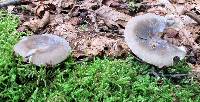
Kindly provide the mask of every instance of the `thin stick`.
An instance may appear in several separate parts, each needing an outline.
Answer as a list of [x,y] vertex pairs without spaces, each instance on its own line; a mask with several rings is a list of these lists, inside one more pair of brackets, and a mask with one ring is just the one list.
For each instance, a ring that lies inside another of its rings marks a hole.
[[30,3],[30,1],[28,0],[8,0],[0,3],[0,8],[6,7],[10,5],[17,5]]
[[9,5],[12,5],[19,4],[21,0],[9,0],[5,1],[1,3],[0,4],[0,8],[5,7]]
[[194,12],[188,11],[184,11],[184,13],[183,14],[188,16],[199,24],[200,24],[200,17],[196,14]]

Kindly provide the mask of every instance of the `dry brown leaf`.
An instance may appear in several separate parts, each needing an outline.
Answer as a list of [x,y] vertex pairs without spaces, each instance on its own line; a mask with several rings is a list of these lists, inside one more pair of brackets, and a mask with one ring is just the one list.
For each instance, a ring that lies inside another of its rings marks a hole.
[[121,0],[102,0],[102,2],[103,4],[108,6],[111,7],[120,8],[121,9],[129,7],[127,6],[129,5],[125,4],[125,2]]
[[120,0],[102,0],[102,2],[104,5],[111,6],[112,4],[117,5],[119,5],[118,1]]
[[149,13],[154,13],[158,15],[166,15],[167,14],[167,10],[165,8],[161,7],[153,7],[155,8],[151,8],[146,11]]
[[76,0],[62,0],[61,5],[62,8],[72,7],[75,3]]
[[107,6],[104,5],[95,11],[98,15],[104,19],[108,26],[114,25],[118,27],[120,26],[118,25],[125,27],[125,26],[127,22],[127,21],[132,17],[123,13],[121,13],[117,11],[116,11],[111,8]]
[[101,4],[102,0],[85,0],[83,4],[82,3],[81,7],[89,10],[93,10],[97,8],[97,7],[103,5]]
[[30,21],[26,22],[25,21],[23,25],[26,26],[34,32],[36,32],[48,24],[50,20],[50,15],[48,11],[45,11],[44,15],[43,15],[42,19],[31,19]]
[[127,55],[129,51],[129,49],[128,47],[123,40],[124,39],[118,38],[109,38],[106,36],[99,35],[95,34],[97,36],[91,37],[91,35],[84,34],[82,33],[83,36],[81,40],[80,38],[72,42],[75,43],[75,47],[73,48],[77,49],[73,52],[73,55],[77,58],[84,55],[85,56],[91,57],[96,56],[105,56],[103,55],[116,57],[120,56]]
[[200,65],[195,65],[189,64],[192,69],[191,76],[195,78],[200,79]]
[[78,19],[76,18],[70,18],[69,20],[65,21],[65,23],[57,25],[53,30],[54,34],[56,34],[65,38],[69,41],[70,45],[71,46],[73,50],[72,55],[76,58],[80,58],[88,56],[88,57],[101,56],[105,55],[110,56],[122,56],[128,54],[129,50],[129,49],[122,38],[120,37],[115,36],[112,34],[99,33],[89,32],[83,32],[77,31],[76,26],[78,25],[74,25],[74,22],[71,22],[75,19]]
[[187,1],[185,0],[177,0],[177,3],[182,4],[183,4]]

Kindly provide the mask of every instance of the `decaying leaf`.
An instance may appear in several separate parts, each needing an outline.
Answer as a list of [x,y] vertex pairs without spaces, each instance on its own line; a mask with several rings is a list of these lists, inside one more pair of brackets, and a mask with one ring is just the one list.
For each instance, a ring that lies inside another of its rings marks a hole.
[[129,5],[125,4],[123,0],[102,0],[102,2],[103,4],[108,6],[111,7],[117,8],[120,9],[118,8],[123,9],[129,7],[127,6]]
[[26,26],[34,32],[36,32],[40,29],[47,25],[49,23],[50,19],[50,15],[48,11],[45,11],[44,15],[43,15],[42,19],[31,19],[30,21],[23,23],[25,24],[22,24]]
[[95,12],[100,16],[103,18],[104,18],[105,22],[107,22],[108,27],[109,26],[114,25],[118,27],[121,26],[125,27],[125,26],[127,22],[127,21],[132,17],[123,13],[121,13],[117,11],[116,11],[111,8],[107,6],[102,6],[102,7],[96,10]]

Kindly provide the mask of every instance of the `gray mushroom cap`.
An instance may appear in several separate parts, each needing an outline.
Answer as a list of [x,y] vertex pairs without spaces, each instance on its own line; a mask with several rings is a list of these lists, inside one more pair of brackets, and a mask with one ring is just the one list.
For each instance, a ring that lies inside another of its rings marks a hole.
[[34,35],[25,37],[21,40],[14,46],[14,50],[16,54],[22,56],[26,61],[28,58],[29,62],[30,62],[38,66],[45,65],[55,65],[65,60],[69,55],[71,51],[71,47],[70,47],[68,42],[65,39],[55,35],[48,34],[45,34],[41,35]]
[[164,66],[169,66],[173,65],[173,59],[176,57],[180,57],[178,58],[183,59],[185,57],[186,53],[186,51],[184,47],[182,46],[179,47],[174,45],[159,37],[159,33],[164,31],[165,28],[170,26],[172,24],[170,20],[170,23],[165,17],[153,14],[148,13],[143,15],[137,16],[131,19],[127,24],[124,32],[125,40],[132,52],[141,59],[146,62],[154,65],[159,67],[160,68]]

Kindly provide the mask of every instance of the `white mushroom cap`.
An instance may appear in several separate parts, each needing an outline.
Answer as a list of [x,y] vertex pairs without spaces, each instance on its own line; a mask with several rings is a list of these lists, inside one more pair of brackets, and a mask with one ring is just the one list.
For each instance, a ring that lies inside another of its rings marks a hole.
[[148,13],[143,15],[137,16],[131,19],[127,24],[125,28],[124,34],[126,42],[134,54],[140,58],[144,61],[148,63],[152,64],[159,67],[160,68],[164,66],[169,66],[173,65],[173,61],[174,57],[178,57],[181,59],[183,59],[185,57],[186,53],[186,51],[184,47],[183,46],[179,47],[176,46],[159,37],[159,33],[164,31],[163,30],[169,25],[169,23],[165,17],[160,16],[153,14]]
[[71,47],[70,47],[68,42],[65,39],[55,35],[48,34],[45,34],[41,35],[34,35],[25,37],[14,46],[14,50],[16,54],[22,56],[24,59],[25,61],[28,57],[29,61],[38,66],[43,65],[55,65],[63,61],[67,58],[71,51]]

